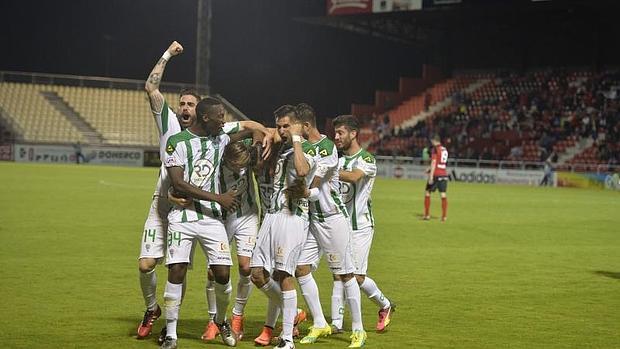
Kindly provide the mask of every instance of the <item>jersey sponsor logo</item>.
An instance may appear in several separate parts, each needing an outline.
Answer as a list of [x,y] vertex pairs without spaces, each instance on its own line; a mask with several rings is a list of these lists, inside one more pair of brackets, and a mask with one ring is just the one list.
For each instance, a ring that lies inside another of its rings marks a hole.
[[194,185],[198,187],[203,187],[211,177],[214,172],[214,167],[212,163],[207,159],[199,159],[194,162],[193,172],[191,175],[190,182]]
[[319,151],[319,154],[323,157],[328,156],[328,153],[326,149],[321,149],[323,150]]
[[166,147],[166,152],[170,155],[174,152],[175,148],[172,144],[169,143]]
[[236,191],[239,193],[245,192],[247,190],[248,186],[247,179],[246,181],[245,177],[240,177],[230,188],[231,190]]
[[350,184],[346,182],[339,182],[339,191],[342,197],[346,205],[354,199],[353,191],[352,188]]
[[315,150],[312,148],[311,148],[307,150],[306,153],[307,154],[311,156],[315,156],[316,154]]
[[362,158],[365,162],[370,163],[374,163],[374,161],[372,157],[370,156],[366,156]]

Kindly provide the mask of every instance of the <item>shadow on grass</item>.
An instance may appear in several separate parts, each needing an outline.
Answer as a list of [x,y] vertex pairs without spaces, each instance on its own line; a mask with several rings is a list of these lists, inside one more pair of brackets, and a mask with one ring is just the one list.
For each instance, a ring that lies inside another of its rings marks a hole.
[[[189,343],[204,344],[204,342],[200,339],[208,320],[196,319],[181,319],[179,320],[177,333],[180,340],[185,343]],[[265,323],[259,319],[255,320],[245,319],[244,324],[244,335],[240,343],[253,343],[254,338],[259,335]],[[141,319],[126,317],[119,317],[112,320],[126,324],[127,328],[127,337],[132,337],[135,341],[138,323]],[[160,332],[166,321],[162,317],[154,323],[152,335],[140,341],[148,342],[158,346],[157,341]],[[350,343],[349,339],[350,331],[340,334],[331,336],[328,340],[345,343]],[[311,327],[311,321],[306,321],[300,325],[300,338],[306,334],[310,325]],[[215,340],[208,342],[208,344],[225,346],[218,335]],[[279,322],[275,333],[279,334],[281,330],[281,325]],[[321,338],[318,343],[325,341],[328,339]]]
[[599,271],[594,271],[593,273],[606,277],[616,279],[620,279],[620,272],[615,272],[605,271],[597,270]]

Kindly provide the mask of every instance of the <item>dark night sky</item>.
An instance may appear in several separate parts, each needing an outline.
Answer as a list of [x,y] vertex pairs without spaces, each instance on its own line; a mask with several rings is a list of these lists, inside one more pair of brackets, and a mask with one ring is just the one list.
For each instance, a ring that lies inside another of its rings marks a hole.
[[[307,102],[314,106],[321,117],[349,112],[351,102],[371,102],[376,88],[396,89],[398,76],[417,76],[420,70],[421,56],[410,48],[369,37],[329,28],[315,26],[294,21],[295,17],[324,16],[325,0],[214,0],[212,34],[211,89],[222,94],[246,114],[254,118],[270,119],[272,110],[284,103]],[[81,1],[55,0],[51,1],[5,0],[0,3],[0,47],[4,48],[0,60],[0,70],[11,70],[101,76],[106,76],[106,46],[109,42],[109,76],[139,79],[145,79],[153,65],[172,40],[177,40],[185,46],[185,53],[168,65],[164,79],[168,81],[193,82],[195,71],[196,0],[133,0]],[[112,37],[107,43],[105,36]]]

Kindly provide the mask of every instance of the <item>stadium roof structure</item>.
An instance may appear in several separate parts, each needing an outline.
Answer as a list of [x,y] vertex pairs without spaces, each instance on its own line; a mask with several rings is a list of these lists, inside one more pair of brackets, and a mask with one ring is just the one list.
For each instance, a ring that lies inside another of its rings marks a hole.
[[497,1],[487,0],[446,1],[447,5],[426,6],[419,10],[406,11],[296,18],[299,22],[330,27],[413,46],[423,50],[432,57],[441,57],[454,51],[450,46],[464,49],[478,45],[495,48],[513,45],[527,46],[532,37],[563,40],[569,39],[573,42],[596,43],[599,37],[620,32],[616,16],[620,11],[620,2],[609,0],[507,0]]

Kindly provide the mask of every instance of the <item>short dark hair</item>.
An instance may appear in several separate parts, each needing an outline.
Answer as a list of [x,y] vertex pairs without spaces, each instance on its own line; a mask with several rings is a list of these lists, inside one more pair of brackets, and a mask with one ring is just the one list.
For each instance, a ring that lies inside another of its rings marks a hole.
[[199,119],[206,114],[210,118],[214,116],[217,112],[221,111],[217,108],[221,106],[223,111],[223,103],[218,99],[214,97],[206,97],[200,101],[196,107],[196,114]]
[[297,116],[295,107],[291,105],[287,104],[285,104],[276,109],[274,112],[275,119],[277,120],[283,117],[288,116],[293,120],[290,121],[298,121],[299,117]]
[[346,128],[350,131],[355,131],[359,133],[359,129],[360,129],[358,120],[355,116],[351,115],[341,115],[337,117],[332,121],[334,128],[336,128],[342,126]]
[[431,141],[435,141],[439,143],[441,143],[441,136],[437,133],[432,136]]
[[308,122],[311,126],[316,127],[316,115],[314,109],[308,104],[304,103],[300,103],[295,107],[296,113],[301,121],[304,122]]
[[181,90],[179,94],[179,98],[180,98],[186,95],[190,95],[195,97],[198,103],[199,102],[203,99],[202,98],[195,89],[189,88],[185,88]]

